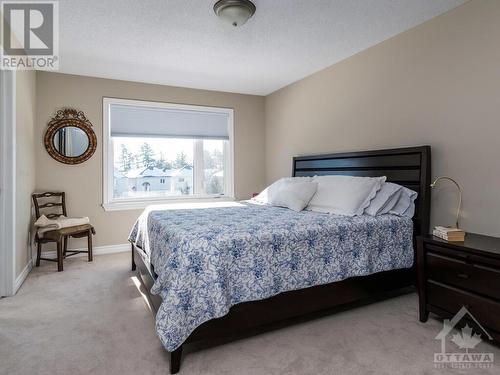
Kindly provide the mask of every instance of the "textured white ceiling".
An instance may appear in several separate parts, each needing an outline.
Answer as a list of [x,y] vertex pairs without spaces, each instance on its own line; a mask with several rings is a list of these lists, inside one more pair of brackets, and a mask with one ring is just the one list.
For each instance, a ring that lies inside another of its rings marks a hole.
[[212,9],[214,1],[208,0],[60,0],[60,71],[66,73],[223,91],[265,95],[449,10],[465,2],[467,0],[254,0],[257,10],[253,18],[239,29],[218,20]]

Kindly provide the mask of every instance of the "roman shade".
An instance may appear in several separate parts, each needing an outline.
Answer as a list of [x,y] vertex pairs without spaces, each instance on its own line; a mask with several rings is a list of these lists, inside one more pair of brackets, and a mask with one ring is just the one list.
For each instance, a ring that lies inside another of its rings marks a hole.
[[225,140],[229,139],[229,131],[228,126],[229,114],[225,112],[201,110],[142,106],[135,105],[111,104],[109,109],[111,137],[158,137],[181,138],[206,139],[221,139]]

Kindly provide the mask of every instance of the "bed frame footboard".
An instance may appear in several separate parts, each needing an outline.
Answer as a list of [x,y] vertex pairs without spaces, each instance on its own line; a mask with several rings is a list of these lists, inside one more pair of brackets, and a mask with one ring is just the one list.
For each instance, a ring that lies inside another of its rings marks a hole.
[[170,374],[175,374],[179,372],[181,363],[182,355],[182,346],[181,346],[173,352],[169,352],[170,358]]
[[131,248],[131,269],[132,271],[136,271],[136,264],[134,258],[134,246],[132,243]]

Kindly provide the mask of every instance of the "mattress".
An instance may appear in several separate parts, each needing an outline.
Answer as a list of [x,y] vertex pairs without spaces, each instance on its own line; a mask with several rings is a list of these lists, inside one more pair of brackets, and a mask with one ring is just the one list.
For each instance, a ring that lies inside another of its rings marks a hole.
[[146,260],[151,262],[158,277],[150,292],[161,296],[162,302],[156,317],[156,331],[167,351],[173,351],[183,343],[194,329],[208,320],[224,316],[233,305],[243,302],[265,299],[286,291],[295,290],[389,270],[412,267],[414,258],[412,234],[413,224],[411,219],[392,215],[348,217],[307,211],[297,212],[284,208],[253,204],[249,202],[230,202],[217,205],[177,206],[151,206],[144,211],[136,222],[130,235],[130,240],[143,249]]

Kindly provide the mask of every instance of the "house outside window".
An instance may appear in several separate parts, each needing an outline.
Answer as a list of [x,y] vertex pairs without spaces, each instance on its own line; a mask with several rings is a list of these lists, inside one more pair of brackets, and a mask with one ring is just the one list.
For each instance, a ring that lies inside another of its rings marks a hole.
[[108,210],[141,208],[150,204],[189,200],[203,201],[217,199],[233,199],[233,109],[206,107],[107,98],[103,98],[104,160],[103,207]]

